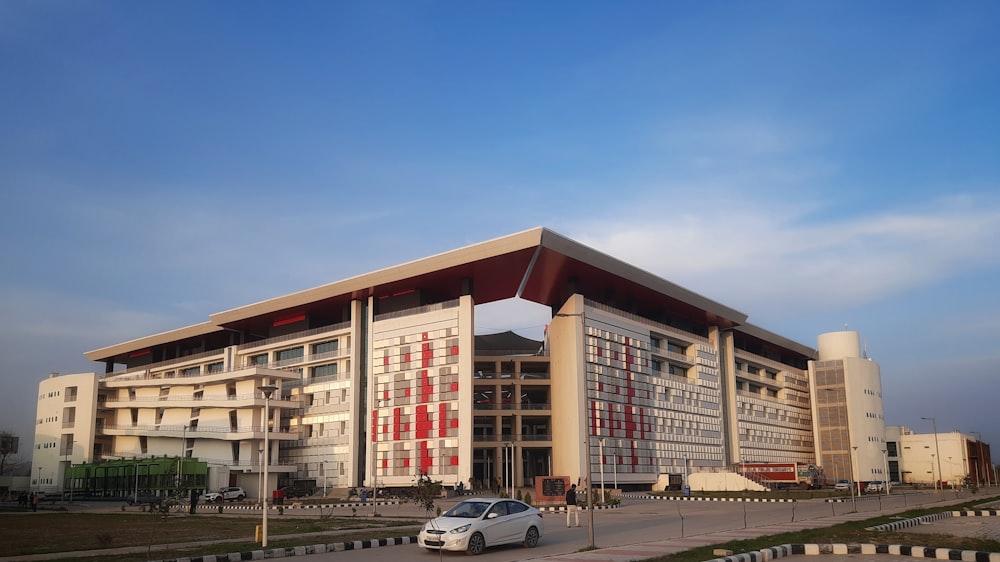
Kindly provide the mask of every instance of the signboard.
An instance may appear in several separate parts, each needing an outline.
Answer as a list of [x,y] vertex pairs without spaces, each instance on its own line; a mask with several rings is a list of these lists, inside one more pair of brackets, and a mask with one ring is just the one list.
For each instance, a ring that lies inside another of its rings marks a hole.
[[536,489],[535,496],[537,504],[561,504],[565,502],[566,491],[569,489],[570,477],[546,476],[535,478]]

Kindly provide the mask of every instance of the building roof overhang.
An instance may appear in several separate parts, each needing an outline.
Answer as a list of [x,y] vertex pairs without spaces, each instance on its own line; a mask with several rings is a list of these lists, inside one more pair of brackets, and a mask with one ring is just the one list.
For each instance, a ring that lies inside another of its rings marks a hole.
[[118,360],[132,352],[189,338],[205,337],[225,329],[250,331],[264,325],[277,316],[329,309],[358,300],[390,296],[416,290],[424,291],[438,299],[452,299],[469,293],[478,305],[517,296],[557,309],[571,294],[578,293],[592,300],[640,314],[661,310],[705,324],[728,328],[744,324],[748,317],[744,314],[643,270],[544,228],[539,227],[346,279],[213,314],[207,322],[110,346],[85,353],[88,359],[99,361]]

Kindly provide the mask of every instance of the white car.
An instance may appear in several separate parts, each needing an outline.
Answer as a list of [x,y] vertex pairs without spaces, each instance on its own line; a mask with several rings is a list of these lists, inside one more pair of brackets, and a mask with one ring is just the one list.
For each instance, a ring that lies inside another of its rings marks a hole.
[[460,502],[440,516],[424,524],[417,537],[419,546],[428,550],[464,551],[472,555],[478,555],[488,547],[503,544],[520,543],[529,548],[535,547],[544,533],[542,514],[538,509],[517,500],[489,498],[476,498]]
[[202,496],[202,500],[206,502],[220,502],[233,500],[236,501],[242,501],[247,496],[241,487],[224,487],[215,492],[208,492]]

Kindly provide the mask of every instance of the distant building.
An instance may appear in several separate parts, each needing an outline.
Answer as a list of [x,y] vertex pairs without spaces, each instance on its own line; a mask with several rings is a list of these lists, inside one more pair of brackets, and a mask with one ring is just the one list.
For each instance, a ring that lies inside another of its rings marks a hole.
[[[177,467],[183,482],[241,486],[252,496],[259,495],[264,432],[270,431],[269,487],[303,482],[317,487],[408,486],[421,474],[451,484],[531,486],[539,476],[558,475],[581,481],[612,474],[623,489],[651,489],[663,476],[732,470],[742,462],[788,462],[828,464],[837,475],[856,472],[860,479],[883,479],[885,442],[878,366],[859,354],[856,332],[821,335],[818,351],[748,323],[747,315],[547,230],[538,228],[212,315],[203,323],[116,344],[85,354],[105,365],[103,374],[60,376],[40,383],[39,426],[36,443],[56,445],[34,453],[38,466],[55,468],[55,457],[75,442],[68,459],[75,464],[146,459],[183,456],[207,465],[207,475],[187,475],[187,465]],[[517,296],[549,307],[553,313],[543,342],[507,335],[474,337],[475,306]],[[74,410],[72,433],[63,426],[69,412],[48,394],[72,388],[88,403]],[[280,387],[269,402],[271,418],[264,420],[263,385]],[[44,485],[61,487],[59,471],[42,475]],[[857,445],[857,470],[849,457]],[[96,482],[87,472],[80,485]]]
[[959,432],[917,434],[905,426],[888,426],[887,435],[891,436],[893,448],[897,450],[898,473],[894,472],[892,480],[904,483],[938,487],[997,486],[997,475],[991,459],[990,446],[977,437]]
[[816,437],[816,458],[825,471],[828,478],[862,482],[887,480],[887,455],[882,390],[879,366],[863,354],[858,332],[844,331],[819,335],[819,357],[809,365],[809,383],[815,398],[812,403],[814,430]]

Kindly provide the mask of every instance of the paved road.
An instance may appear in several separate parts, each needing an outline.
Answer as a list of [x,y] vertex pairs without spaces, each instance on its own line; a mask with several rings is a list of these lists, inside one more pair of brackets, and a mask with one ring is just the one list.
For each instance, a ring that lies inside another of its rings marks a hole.
[[[851,503],[829,503],[818,500],[788,503],[625,500],[621,509],[595,512],[595,543],[602,551],[576,554],[590,544],[585,514],[579,528],[566,528],[564,514],[545,514],[546,535],[536,549],[528,550],[516,545],[491,549],[476,559],[488,562],[509,562],[550,557],[559,561],[586,560],[639,560],[635,546],[653,542],[660,543],[649,548],[648,557],[663,554],[664,544],[677,551],[739,538],[745,538],[805,528],[829,526],[846,519],[868,519],[884,511],[899,511],[919,506],[932,506],[955,497],[927,492],[866,499],[857,502],[856,514]],[[337,558],[354,562],[385,562],[389,560],[458,560],[462,553],[426,553],[414,544],[383,549],[371,549],[337,553]],[[328,559],[329,554],[295,557],[296,562],[311,562]],[[831,555],[822,557],[823,562],[839,562]],[[619,554],[615,548],[633,545]]]

